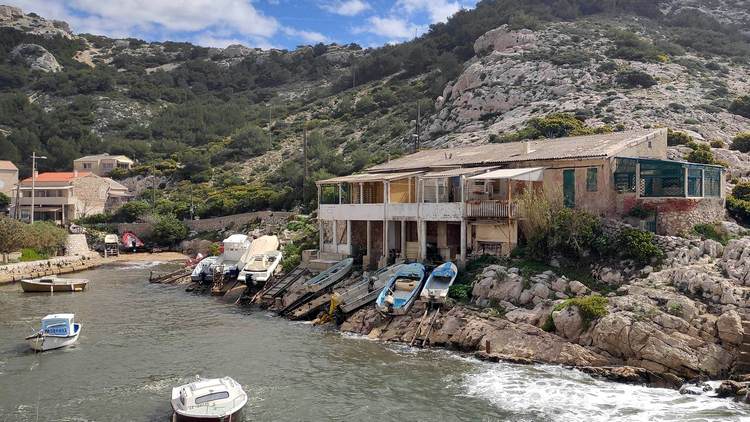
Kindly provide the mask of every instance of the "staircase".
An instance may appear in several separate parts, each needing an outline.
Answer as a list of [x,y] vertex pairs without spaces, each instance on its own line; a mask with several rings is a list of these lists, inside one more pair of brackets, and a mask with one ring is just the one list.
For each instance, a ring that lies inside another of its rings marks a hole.
[[740,352],[734,367],[734,372],[738,374],[746,374],[750,373],[750,320],[747,319],[747,315],[743,315],[742,325],[744,333],[742,343],[739,348]]

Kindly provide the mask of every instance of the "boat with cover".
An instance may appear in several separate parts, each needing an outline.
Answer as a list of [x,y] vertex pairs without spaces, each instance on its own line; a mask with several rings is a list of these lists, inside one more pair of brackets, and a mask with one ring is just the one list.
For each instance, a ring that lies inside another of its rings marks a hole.
[[357,283],[338,293],[335,299],[338,303],[338,307],[343,313],[348,314],[376,300],[386,283],[398,270],[402,268],[405,264],[396,264],[391,266],[382,268],[374,272],[363,275],[362,280]]
[[32,279],[22,279],[20,283],[24,292],[79,292],[84,290],[88,283],[88,279],[66,279],[55,276],[49,276]]
[[421,293],[422,299],[433,303],[444,303],[448,295],[449,289],[455,280],[458,273],[456,265],[451,262],[446,262],[434,269],[429,276]]
[[230,274],[236,275],[240,272],[238,266],[244,266],[244,263],[241,263],[242,258],[249,250],[252,242],[248,236],[241,234],[233,234],[222,241],[222,253],[217,258],[215,262],[210,265],[211,279],[213,278],[213,273],[215,269],[221,269],[225,275]]
[[173,421],[197,421],[204,422],[209,421],[232,422],[242,420],[242,410],[249,399],[239,383],[229,377],[213,379],[204,379],[173,388],[171,396],[171,405],[173,409]]
[[309,292],[316,292],[327,288],[343,279],[351,270],[354,260],[351,258],[347,258],[338,262],[316,276],[308,280],[303,284],[303,288]]
[[201,283],[207,282],[213,280],[213,275],[211,271],[211,266],[215,263],[218,258],[217,256],[209,256],[199,261],[195,266],[191,274],[191,281]]
[[419,295],[423,285],[425,276],[425,266],[419,263],[413,263],[406,265],[397,271],[388,281],[376,300],[376,306],[378,310],[384,313],[392,315],[402,315],[406,313]]
[[83,325],[74,322],[74,314],[67,313],[61,314],[53,314],[45,316],[42,320],[41,329],[35,334],[25,338],[30,347],[36,351],[45,351],[65,347],[73,344],[77,341]]
[[247,253],[242,257],[241,261],[238,265],[243,265],[238,275],[238,280],[245,283],[252,282],[254,285],[260,282],[264,283],[273,276],[279,267],[282,257],[282,253],[278,251],[279,243],[277,236],[261,236],[253,241]]
[[124,249],[133,252],[135,252],[140,249],[144,249],[144,244],[133,232],[127,231],[122,234],[121,239],[121,244]]

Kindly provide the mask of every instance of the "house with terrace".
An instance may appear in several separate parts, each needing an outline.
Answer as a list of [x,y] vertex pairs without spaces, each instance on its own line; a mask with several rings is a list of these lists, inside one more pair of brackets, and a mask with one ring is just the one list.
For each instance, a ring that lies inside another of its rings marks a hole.
[[524,217],[515,200],[530,188],[549,195],[561,195],[566,207],[584,209],[601,217],[630,219],[631,223],[661,234],[673,234],[689,230],[696,224],[720,220],[724,213],[725,192],[723,167],[667,160],[667,129],[648,129],[584,136],[420,151],[370,168],[361,173],[318,181],[320,249],[323,253],[361,257],[366,267],[382,266],[397,259],[465,262],[468,256],[486,254],[507,255],[518,243],[520,222]]

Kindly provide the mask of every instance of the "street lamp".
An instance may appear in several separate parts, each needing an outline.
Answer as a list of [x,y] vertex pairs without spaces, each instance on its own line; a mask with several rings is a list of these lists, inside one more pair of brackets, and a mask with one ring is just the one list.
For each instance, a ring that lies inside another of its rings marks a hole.
[[35,190],[36,168],[36,159],[47,159],[47,156],[37,156],[33,150],[32,155],[32,179],[31,200],[30,219],[30,223],[33,224],[34,222],[35,195]]

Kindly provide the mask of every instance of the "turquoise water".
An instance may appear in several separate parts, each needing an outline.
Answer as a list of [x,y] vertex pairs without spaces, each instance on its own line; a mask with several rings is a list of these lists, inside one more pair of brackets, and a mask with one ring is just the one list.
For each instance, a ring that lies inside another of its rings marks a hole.
[[[750,419],[750,407],[725,400],[680,395],[674,391],[623,385],[597,380],[578,372],[552,366],[524,366],[482,363],[441,350],[417,350],[399,345],[389,345],[275,317],[265,312],[226,305],[214,298],[184,292],[184,286],[149,285],[147,265],[106,266],[75,275],[92,280],[86,292],[75,294],[23,294],[18,285],[0,287],[0,421],[168,421],[170,416],[169,396],[171,388],[199,377],[231,376],[244,386],[250,397],[244,419],[263,421],[495,421],[732,420]],[[84,328],[76,347],[34,355],[22,341],[47,313],[74,312]]]

